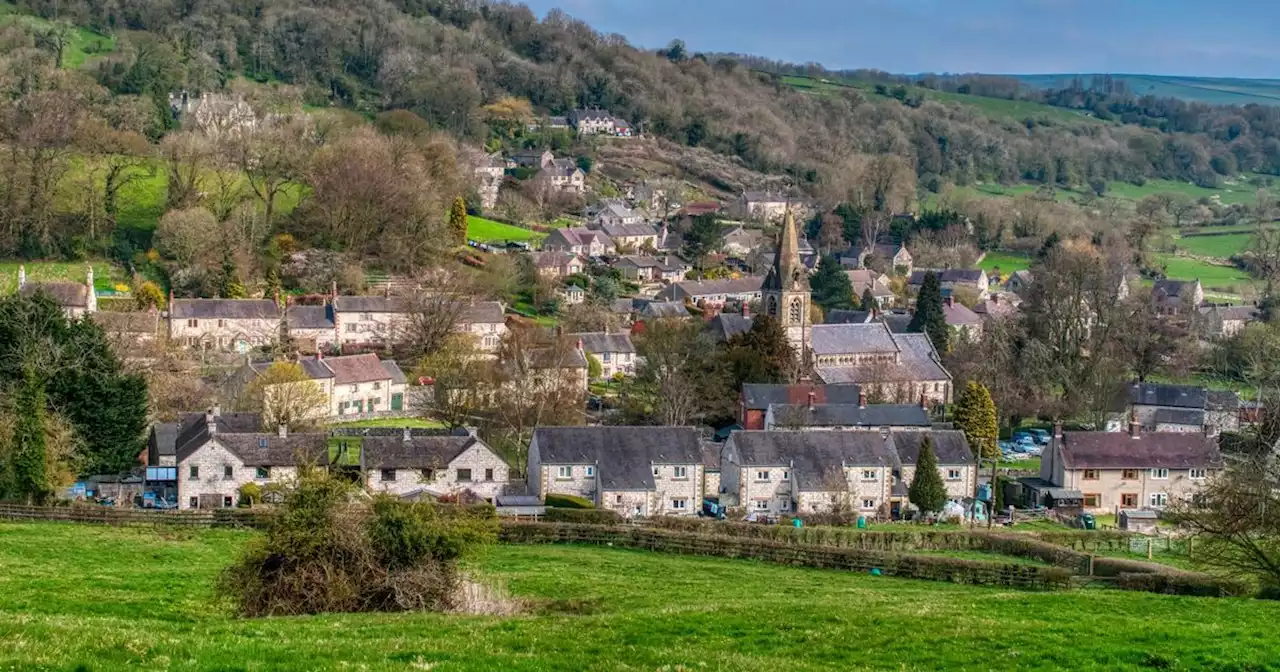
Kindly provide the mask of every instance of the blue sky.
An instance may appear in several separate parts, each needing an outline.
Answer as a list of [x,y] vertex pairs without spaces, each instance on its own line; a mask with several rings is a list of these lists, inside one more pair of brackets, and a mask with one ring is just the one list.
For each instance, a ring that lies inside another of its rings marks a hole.
[[678,36],[694,51],[743,52],[794,62],[818,61],[830,68],[876,68],[898,73],[941,72],[1034,73],[1087,72],[1280,78],[1280,0],[565,0],[523,0],[540,16],[557,7],[607,33],[620,33],[637,46],[660,47]]

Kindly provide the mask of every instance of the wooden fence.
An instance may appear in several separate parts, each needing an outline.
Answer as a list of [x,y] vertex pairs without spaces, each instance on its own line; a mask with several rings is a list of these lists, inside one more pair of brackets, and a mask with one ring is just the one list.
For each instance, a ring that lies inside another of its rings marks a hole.
[[180,511],[121,508],[102,506],[69,506],[47,507],[0,504],[0,520],[21,521],[55,521],[100,524],[119,526],[156,525],[170,525],[200,528],[263,528],[271,514],[264,510],[235,509],[191,510]]

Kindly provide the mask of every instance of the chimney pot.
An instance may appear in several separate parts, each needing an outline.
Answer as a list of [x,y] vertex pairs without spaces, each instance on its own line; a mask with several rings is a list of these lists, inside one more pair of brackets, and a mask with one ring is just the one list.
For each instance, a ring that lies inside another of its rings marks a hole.
[[920,405],[922,409],[928,410],[928,406],[926,397],[925,393],[922,392],[920,396]]
[[286,424],[279,424],[277,428],[277,436],[280,438],[286,438],[288,434],[288,428]]
[[411,427],[407,426],[403,428],[403,441],[408,442],[412,440],[412,436]]
[[860,390],[858,400],[859,408],[865,408],[867,404],[866,393],[861,391]]
[[807,401],[809,409],[813,409],[815,403],[816,397],[816,393],[810,389],[807,396]]
[[1054,437],[1061,439],[1063,432],[1062,424],[1059,422],[1055,424],[1053,429],[1054,433]]
[[1129,433],[1132,438],[1139,438],[1141,433],[1141,424],[1138,420],[1135,414],[1132,418],[1129,424]]
[[999,304],[999,300],[1000,298],[998,293],[993,293],[990,298],[993,305],[994,304]]

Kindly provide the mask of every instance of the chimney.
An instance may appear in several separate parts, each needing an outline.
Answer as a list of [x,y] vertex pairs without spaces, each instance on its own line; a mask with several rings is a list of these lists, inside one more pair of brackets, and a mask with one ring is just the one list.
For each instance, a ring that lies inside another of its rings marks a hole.
[[407,426],[403,428],[403,438],[402,436],[404,442],[410,442],[412,438],[412,434],[411,427]]
[[998,293],[994,293],[990,295],[990,300],[992,304],[999,304],[999,295]]
[[807,397],[807,401],[808,407],[811,411],[814,407],[816,398],[816,394],[813,390],[809,390]]
[[205,420],[207,428],[207,432],[211,435],[216,434],[216,421],[217,415],[216,408],[207,410],[205,416]]
[[1063,431],[1062,424],[1059,422],[1055,424],[1053,430],[1053,435],[1055,439],[1061,439],[1063,435]]
[[288,434],[288,426],[285,424],[279,424],[277,427],[277,436],[280,438],[286,438]]
[[1129,424],[1129,433],[1130,437],[1135,439],[1140,438],[1141,430],[1141,423],[1137,420],[1136,415],[1131,416],[1131,420]]
[[583,351],[584,347],[584,345],[583,341],[580,337],[576,342],[576,347],[578,351]]
[[274,301],[276,305],[277,309],[283,307],[281,303],[281,297],[279,289],[274,290]]
[[860,390],[858,400],[859,408],[866,408],[867,402],[865,393]]
[[741,305],[741,315],[745,318],[750,317],[750,309],[748,301],[743,301]]
[[331,282],[331,297],[335,302],[338,295],[336,280]]
[[220,417],[221,411],[220,405],[215,404],[211,410],[212,414],[216,417]]
[[927,401],[925,393],[922,392],[920,396],[920,404],[921,408],[927,411],[928,407]]
[[323,361],[323,353],[321,348],[317,347],[315,357],[316,361]]
[[20,265],[18,271],[18,288],[21,289],[25,286],[26,282],[26,278],[25,265]]

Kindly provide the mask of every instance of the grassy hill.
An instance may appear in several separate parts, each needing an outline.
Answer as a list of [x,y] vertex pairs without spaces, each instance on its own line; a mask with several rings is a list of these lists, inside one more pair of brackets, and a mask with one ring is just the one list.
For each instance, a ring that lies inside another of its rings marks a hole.
[[651,670],[1020,669],[1025,670],[1264,669],[1280,657],[1280,643],[1271,626],[1280,616],[1280,603],[1251,600],[1188,598],[1104,590],[1039,593],[877,577],[830,570],[799,569],[745,561],[667,555],[594,547],[495,546],[470,568],[476,577],[501,584],[528,605],[528,614],[509,618],[420,614],[339,614],[298,618],[236,619],[212,596],[214,578],[253,534],[221,530],[181,532],[66,525],[0,523],[0,667],[11,669],[209,669],[516,670]]
[[[101,34],[85,28],[71,28],[66,46],[64,50],[61,66],[71,68],[79,68],[87,61],[97,56],[114,51],[116,44],[114,37]],[[19,13],[11,3],[0,2],[0,26],[16,22],[21,22],[32,28],[42,31],[50,30],[54,24],[39,17]]]
[[[1275,105],[1280,104],[1280,79],[1250,79],[1117,74],[1111,76],[1126,81],[1135,94],[1177,98],[1189,101],[1226,105],[1244,105],[1252,103]],[[1076,73],[1072,74],[1007,75],[1035,88],[1062,88],[1077,78],[1087,82],[1093,78],[1093,74]]]

